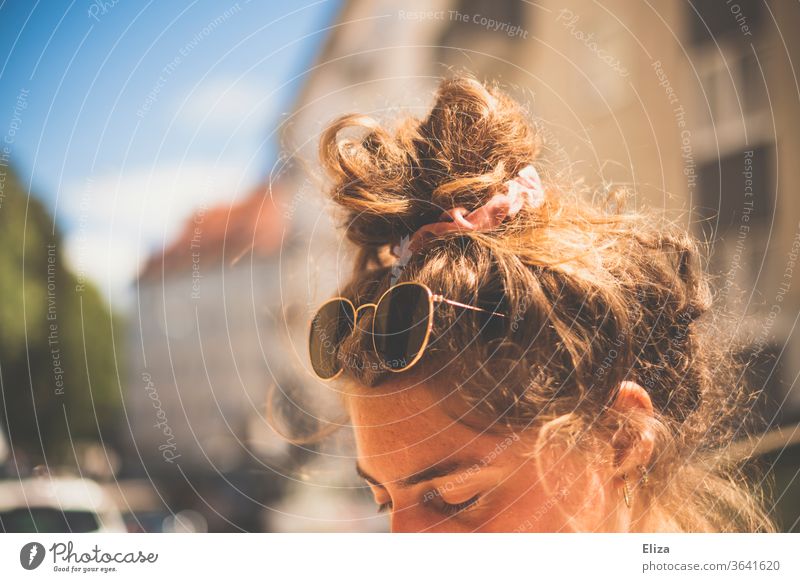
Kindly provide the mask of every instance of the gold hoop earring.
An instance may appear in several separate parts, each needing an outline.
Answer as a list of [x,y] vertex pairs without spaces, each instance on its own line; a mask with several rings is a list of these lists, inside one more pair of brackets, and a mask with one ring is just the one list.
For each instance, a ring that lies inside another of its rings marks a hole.
[[622,489],[624,502],[628,508],[631,508],[632,497],[632,493],[629,485],[627,473],[622,475],[623,485]]
[[649,477],[647,469],[644,465],[639,465],[638,468],[641,474],[641,480],[642,486],[647,486],[649,479]]

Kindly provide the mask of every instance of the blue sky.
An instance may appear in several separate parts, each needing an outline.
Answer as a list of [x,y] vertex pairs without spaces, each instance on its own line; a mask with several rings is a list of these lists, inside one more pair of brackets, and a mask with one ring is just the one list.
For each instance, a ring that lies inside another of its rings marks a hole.
[[278,154],[277,128],[283,114],[288,112],[339,8],[339,0],[294,3],[258,1],[135,2],[127,0],[44,2],[15,1],[0,3],[0,134],[11,137],[11,162],[25,184],[46,203],[65,237],[65,251],[74,270],[96,281],[114,303],[123,303],[139,263],[173,236],[195,207],[233,201],[268,173]]

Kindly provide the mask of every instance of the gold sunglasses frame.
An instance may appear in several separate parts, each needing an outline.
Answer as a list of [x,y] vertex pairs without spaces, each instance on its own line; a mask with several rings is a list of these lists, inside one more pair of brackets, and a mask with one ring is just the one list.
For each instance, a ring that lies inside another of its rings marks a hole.
[[[370,307],[377,309],[383,299],[392,291],[399,287],[406,285],[414,285],[424,289],[428,299],[428,313],[425,337],[418,352],[411,362],[403,368],[395,369],[384,365],[385,369],[395,373],[405,372],[419,361],[427,348],[432,330],[434,308],[437,303],[446,303],[453,306],[486,313],[505,318],[505,314],[462,303],[445,297],[440,294],[436,294],[425,284],[413,281],[408,281],[393,285],[386,290],[375,303],[366,303],[356,308],[352,301],[345,297],[338,296],[329,299],[320,305],[309,322],[308,341],[308,349],[311,354],[311,334],[314,321],[325,306],[335,301],[343,301],[350,305],[354,313],[351,334],[355,332],[361,310]],[[344,372],[344,366],[340,368],[334,375],[328,378],[324,378],[318,374],[312,365],[312,371],[317,378],[323,381],[331,381],[339,377]],[[371,334],[374,353],[380,357],[381,353],[377,348],[375,341],[375,318],[373,318]]]

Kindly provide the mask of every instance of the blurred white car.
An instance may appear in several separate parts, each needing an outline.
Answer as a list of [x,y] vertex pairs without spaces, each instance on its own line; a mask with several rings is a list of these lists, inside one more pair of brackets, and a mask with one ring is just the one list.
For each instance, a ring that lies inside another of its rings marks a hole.
[[45,476],[22,479],[11,479],[0,481],[0,532],[13,533],[125,532],[126,528],[120,513],[111,499],[96,482],[86,479]]

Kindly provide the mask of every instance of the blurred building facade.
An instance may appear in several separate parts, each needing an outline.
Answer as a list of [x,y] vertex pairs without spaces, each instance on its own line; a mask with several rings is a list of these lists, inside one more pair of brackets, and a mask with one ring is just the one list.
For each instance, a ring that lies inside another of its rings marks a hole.
[[[162,496],[178,500],[185,505],[171,509],[184,511],[188,498],[210,518],[212,530],[258,529],[259,505],[277,494],[281,480],[274,478],[274,467],[283,463],[289,450],[286,441],[274,433],[266,418],[266,399],[271,386],[287,382],[286,343],[281,337],[277,260],[283,240],[284,224],[269,188],[261,185],[237,204],[197,209],[175,241],[147,261],[138,280],[138,301],[128,345],[130,376],[124,402],[132,438],[128,459],[139,457],[146,475],[163,488]],[[236,493],[225,496],[219,492],[233,489]]]

